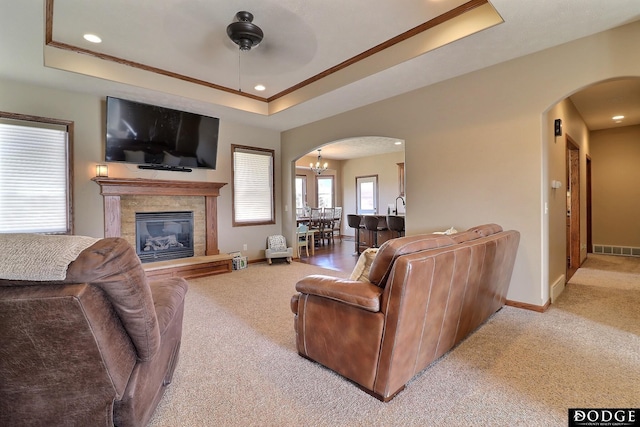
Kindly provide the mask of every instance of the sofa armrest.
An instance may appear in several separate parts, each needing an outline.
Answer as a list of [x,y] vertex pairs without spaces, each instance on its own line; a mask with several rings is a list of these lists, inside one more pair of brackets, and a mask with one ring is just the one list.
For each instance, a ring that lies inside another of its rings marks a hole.
[[182,308],[184,303],[185,296],[188,289],[188,284],[186,280],[182,278],[173,277],[149,282],[159,327],[160,334],[164,335],[165,331]]
[[372,312],[379,312],[381,296],[383,289],[370,283],[337,278],[329,276],[319,275],[312,275],[304,278],[297,282],[296,287],[296,291],[306,294],[313,295],[334,300]]

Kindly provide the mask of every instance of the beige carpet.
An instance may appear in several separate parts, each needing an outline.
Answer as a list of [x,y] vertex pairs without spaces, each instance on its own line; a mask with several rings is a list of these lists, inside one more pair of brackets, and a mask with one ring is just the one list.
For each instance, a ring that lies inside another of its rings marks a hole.
[[464,342],[411,381],[393,401],[383,404],[336,374],[297,355],[295,348],[292,315],[288,304],[297,280],[309,274],[322,273],[345,277],[349,275],[304,264],[252,264],[245,270],[191,281],[186,306],[181,358],[172,383],[156,411],[149,426],[546,426],[566,426],[568,407],[639,407],[640,401],[640,259],[591,255],[583,267],[578,271],[556,303],[544,314],[508,307],[504,308]]

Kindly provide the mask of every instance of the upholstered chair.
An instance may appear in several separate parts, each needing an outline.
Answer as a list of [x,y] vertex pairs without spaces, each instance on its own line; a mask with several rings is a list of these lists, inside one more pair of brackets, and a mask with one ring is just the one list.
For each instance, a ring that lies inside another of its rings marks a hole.
[[[110,238],[87,241],[74,236],[49,236],[27,235],[21,240],[14,235],[0,235],[0,251],[3,255],[0,266],[0,426],[34,425],[87,426],[146,426],[176,370],[181,342],[184,302],[188,286],[184,279],[174,277],[149,282],[134,248],[123,238]],[[29,249],[42,249],[38,255]],[[69,248],[79,248],[74,254]]]
[[272,260],[275,258],[286,258],[287,263],[291,263],[293,256],[293,247],[288,247],[286,241],[285,237],[281,235],[272,235],[267,238],[267,248],[265,251],[265,256],[268,262],[268,264],[272,264]]

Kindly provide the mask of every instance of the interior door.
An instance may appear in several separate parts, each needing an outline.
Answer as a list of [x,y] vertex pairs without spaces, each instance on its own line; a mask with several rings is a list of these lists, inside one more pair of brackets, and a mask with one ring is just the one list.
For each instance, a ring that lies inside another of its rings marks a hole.
[[567,136],[567,149],[566,153],[567,161],[567,181],[568,185],[567,194],[567,275],[567,282],[580,266],[580,187],[579,148],[577,144]]
[[356,200],[357,202],[356,213],[362,215],[371,214],[369,215],[377,214],[378,210],[378,175],[370,175],[368,176],[362,176],[356,177]]

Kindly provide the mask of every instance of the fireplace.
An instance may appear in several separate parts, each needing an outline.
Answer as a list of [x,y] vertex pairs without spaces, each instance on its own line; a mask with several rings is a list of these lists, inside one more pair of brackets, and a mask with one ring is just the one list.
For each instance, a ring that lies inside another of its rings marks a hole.
[[194,256],[194,227],[193,212],[189,211],[180,212],[135,212],[136,236],[136,250],[141,262],[163,261]]

